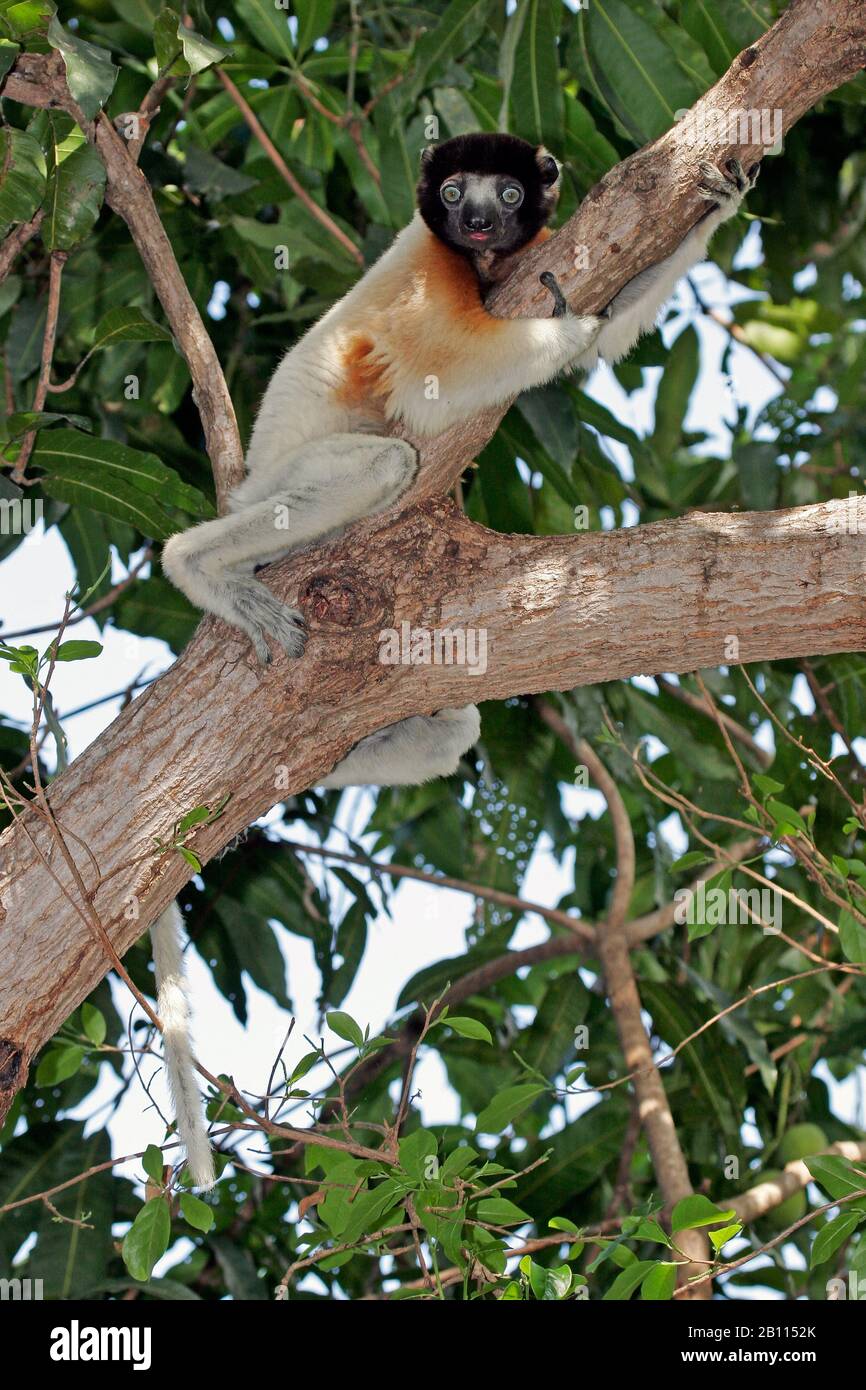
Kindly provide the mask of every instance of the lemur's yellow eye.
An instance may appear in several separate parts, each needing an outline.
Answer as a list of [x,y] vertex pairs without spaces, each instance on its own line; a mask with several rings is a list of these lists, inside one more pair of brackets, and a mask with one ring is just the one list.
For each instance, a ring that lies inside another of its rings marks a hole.
[[460,189],[454,184],[445,184],[441,190],[441,197],[446,204],[455,205],[460,201],[462,195]]
[[501,197],[504,202],[509,205],[514,206],[520,202],[522,195],[521,189],[516,186],[512,185],[502,189]]

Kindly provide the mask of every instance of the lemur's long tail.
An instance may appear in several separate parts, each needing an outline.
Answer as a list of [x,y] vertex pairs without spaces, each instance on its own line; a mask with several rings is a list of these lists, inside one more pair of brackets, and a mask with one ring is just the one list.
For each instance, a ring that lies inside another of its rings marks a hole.
[[171,1093],[175,1108],[179,1138],[185,1147],[190,1173],[195,1184],[202,1188],[211,1188],[215,1181],[212,1151],[206,1128],[201,1097],[197,1083],[191,1039],[188,987],[185,975],[181,939],[183,920],[177,903],[173,902],[150,927],[157,987],[157,1011],[164,1026],[163,1044]]

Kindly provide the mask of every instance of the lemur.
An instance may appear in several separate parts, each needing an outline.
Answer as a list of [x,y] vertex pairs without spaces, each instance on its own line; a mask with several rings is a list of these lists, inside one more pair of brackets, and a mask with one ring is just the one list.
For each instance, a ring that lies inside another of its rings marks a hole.
[[[163,549],[162,568],[174,584],[197,606],[224,619],[248,635],[260,663],[270,661],[268,637],[291,658],[301,657],[305,642],[302,614],[277,600],[255,575],[256,567],[342,532],[352,522],[387,510],[407,490],[417,471],[417,450],[384,430],[399,421],[415,434],[429,437],[568,370],[591,370],[599,360],[616,363],[654,323],[679,279],[703,257],[715,228],[736,213],[759,172],[729,159],[724,173],[706,162],[698,166],[698,187],[712,205],[671,256],[629,281],[601,316],[572,314],[552,273],[539,277],[553,297],[551,317],[503,319],[487,313],[484,301],[514,256],[545,237],[560,191],[560,165],[546,150],[511,135],[479,133],[455,137],[422,152],[416,215],[384,254],[282,359],[264,395],[246,455],[247,476],[231,493],[228,514],[171,537]],[[321,782],[322,787],[412,785],[452,773],[481,732],[478,710],[473,706],[405,719],[364,739]],[[180,938],[181,916],[174,903],[151,929],[170,1082],[192,1178],[202,1187],[213,1185],[213,1165],[193,1068]]]

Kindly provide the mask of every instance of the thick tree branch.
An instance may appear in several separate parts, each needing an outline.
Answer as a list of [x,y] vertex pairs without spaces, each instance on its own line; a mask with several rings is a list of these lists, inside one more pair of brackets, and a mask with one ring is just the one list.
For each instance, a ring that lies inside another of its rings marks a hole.
[[[400,516],[377,518],[329,547],[299,555],[273,575],[277,594],[298,596],[312,634],[304,660],[294,664],[279,656],[266,673],[254,665],[245,640],[209,619],[174,667],[144,693],[48,790],[55,816],[86,840],[101,872],[82,854],[81,875],[120,955],[190,874],[180,855],[162,856],[155,849],[182,813],[232,793],[223,815],[196,837],[195,850],[205,860],[287,793],[312,785],[364,734],[407,715],[465,703],[664,670],[677,671],[716,666],[731,657],[730,639],[736,637],[741,662],[864,648],[866,615],[862,595],[866,498],[853,511],[847,500],[778,513],[707,516],[579,537],[505,537],[477,527],[445,500],[425,503]],[[104,973],[106,965],[31,846],[24,826],[16,825],[0,841],[0,1011],[4,1032],[20,1059],[31,1057]],[[393,666],[378,661],[378,632],[405,621],[415,628],[476,627],[488,633],[488,670],[475,676],[465,665]],[[29,810],[26,828],[49,855],[45,829]]]
[[[866,504],[832,503],[788,512],[710,516],[580,537],[505,537],[479,528],[434,494],[449,486],[496,426],[496,411],[424,445],[417,507],[361,524],[339,542],[294,556],[266,573],[274,592],[303,608],[312,633],[307,653],[299,664],[278,657],[266,673],[253,666],[246,640],[208,619],[178,663],[131,706],[48,790],[60,826],[74,826],[93,856],[81,855],[80,875],[119,955],[126,950],[190,874],[180,855],[157,852],[179,814],[232,794],[223,815],[196,836],[195,849],[205,860],[288,792],[314,784],[360,737],[402,717],[469,702],[661,671],[678,672],[720,664],[863,649],[866,629],[862,589]],[[496,296],[497,313],[548,312],[537,276],[542,267],[557,270],[578,309],[601,308],[636,271],[670,251],[704,209],[693,188],[696,163],[707,154],[721,162],[727,151],[692,144],[684,121],[660,140],[611,172],[559,234],[525,261]],[[44,825],[29,811],[0,841],[0,1059],[0,1089],[8,1096],[24,1081],[31,1057],[103,975],[108,964],[28,840],[31,834],[46,857],[56,856]],[[734,65],[698,107],[783,110],[786,125],[860,67],[866,57],[866,6],[847,0],[795,0],[775,27]],[[109,120],[84,126],[106,163],[111,204],[129,225],[191,370],[211,452],[224,488],[241,466],[236,426],[215,353],[182,280],[145,180]],[[483,675],[459,666],[388,666],[378,661],[378,632],[404,621],[421,628],[484,628],[490,656]],[[55,59],[22,54],[6,82],[6,96],[32,105],[71,108]],[[574,243],[590,246],[591,275],[574,270]]]

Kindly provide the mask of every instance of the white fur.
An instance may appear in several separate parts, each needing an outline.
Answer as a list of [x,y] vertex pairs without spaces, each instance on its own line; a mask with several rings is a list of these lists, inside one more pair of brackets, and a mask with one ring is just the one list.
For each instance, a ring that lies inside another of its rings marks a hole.
[[480,716],[476,707],[471,705],[457,709],[444,709],[433,715],[411,717],[362,739],[321,783],[326,789],[369,784],[385,786],[416,785],[435,778],[450,776],[456,771],[461,757],[480,737]]
[[215,1180],[212,1152],[203,1116],[201,1099],[196,1079],[190,1033],[190,1012],[181,941],[182,919],[178,905],[174,901],[150,927],[157,986],[157,1011],[163,1026],[163,1046],[171,1093],[175,1108],[178,1135],[186,1151],[188,1165],[194,1183],[201,1188],[211,1188]]

